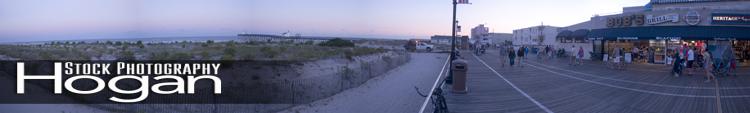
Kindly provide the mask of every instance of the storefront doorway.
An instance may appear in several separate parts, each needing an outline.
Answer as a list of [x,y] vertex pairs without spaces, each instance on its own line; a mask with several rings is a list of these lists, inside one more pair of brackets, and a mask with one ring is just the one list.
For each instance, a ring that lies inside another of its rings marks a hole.
[[743,66],[750,66],[750,41],[744,40],[740,41],[734,41],[733,44],[733,49],[738,62]]

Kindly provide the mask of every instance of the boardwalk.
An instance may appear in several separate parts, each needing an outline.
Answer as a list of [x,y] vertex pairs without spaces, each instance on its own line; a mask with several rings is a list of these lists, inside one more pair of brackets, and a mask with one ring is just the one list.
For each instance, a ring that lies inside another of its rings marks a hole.
[[358,87],[350,89],[325,99],[319,100],[309,104],[304,104],[279,112],[282,113],[372,113],[412,113],[417,112],[421,109],[417,109],[423,104],[424,98],[420,96],[414,88],[415,87],[421,88],[423,92],[427,92],[432,85],[446,63],[448,54],[428,53],[410,53],[412,60],[396,69],[392,70],[385,74],[374,78],[370,80]]
[[453,94],[446,91],[449,110],[457,113],[504,112],[604,112],[610,113],[619,112],[629,113],[636,112],[708,113],[713,112],[724,112],[729,113],[750,111],[750,81],[749,68],[742,68],[739,76],[719,78],[717,82],[704,83],[702,74],[696,74],[692,76],[683,76],[679,77],[669,76],[669,67],[662,65],[639,64],[626,70],[614,70],[604,67],[601,63],[593,62],[578,66],[571,66],[563,59],[539,61],[535,56],[529,57],[523,67],[512,67],[501,65],[501,60],[507,60],[494,51],[481,56],[475,56],[468,54],[462,55],[469,63],[468,94]]

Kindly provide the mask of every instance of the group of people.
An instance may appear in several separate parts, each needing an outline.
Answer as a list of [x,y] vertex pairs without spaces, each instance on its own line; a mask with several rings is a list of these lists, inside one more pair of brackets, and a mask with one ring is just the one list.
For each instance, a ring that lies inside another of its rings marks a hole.
[[[502,49],[501,48],[500,54],[504,53],[507,55],[509,67],[510,66],[520,65],[520,67],[523,67],[522,63],[523,63],[526,58],[525,56],[528,55],[529,49],[528,47],[524,46],[522,46],[515,48],[511,46],[509,46]],[[503,65],[504,67],[504,62]]]
[[648,58],[649,59],[652,59],[654,54],[653,52],[654,52],[653,48],[645,46],[639,47],[637,46],[633,46],[635,47],[631,48],[632,61],[635,62],[646,62]]
[[485,53],[487,47],[489,47],[489,45],[481,44],[476,44],[475,46],[474,44],[474,48],[473,51],[474,49],[474,54],[479,55],[481,55]]
[[715,63],[711,53],[706,48],[698,47],[691,47],[684,45],[681,47],[676,49],[670,57],[675,60],[672,64],[673,66],[673,70],[672,72],[675,77],[679,77],[683,72],[687,72],[686,75],[691,75],[695,72],[699,72],[703,71],[706,76],[705,82],[709,82],[712,80],[716,79],[716,76],[714,75]]
[[[519,46],[515,47],[510,46],[506,47],[501,47],[501,52],[499,53],[507,55],[508,60],[507,60],[509,65],[511,66],[520,65],[522,68],[523,66],[522,64],[526,58],[525,56],[528,56],[530,51],[532,50],[536,51],[537,57],[538,59],[542,60],[554,58],[556,57],[557,53],[561,52],[565,52],[564,50],[558,51],[556,51],[553,47],[549,46],[546,46],[533,49],[531,47],[525,46]],[[569,56],[572,58],[570,65],[578,65],[582,64],[584,55],[584,49],[581,47],[576,47],[574,45],[570,52],[573,53]],[[503,67],[504,65],[506,63],[503,63]]]
[[[672,64],[673,68],[672,72],[675,77],[679,77],[684,71],[688,75],[703,72],[706,76],[706,83],[716,79],[716,72],[717,66],[731,66],[731,70],[735,68],[736,62],[733,58],[727,58],[731,60],[728,63],[722,60],[716,61],[713,59],[712,54],[706,47],[698,46],[692,46],[684,45],[674,50],[668,55],[669,59],[667,64]],[[570,61],[569,65],[579,65],[583,64],[583,59],[585,55],[584,48],[581,46],[577,47],[574,45],[570,47],[570,51],[566,51],[561,48],[558,50],[550,46],[545,46],[537,48],[531,48],[527,46],[511,46],[499,47],[501,56],[507,55],[507,59],[509,66],[514,66],[519,65],[523,67],[522,63],[525,63],[526,56],[528,56],[530,51],[531,50],[535,51],[538,58],[542,60],[556,57],[560,53],[569,53]],[[652,48],[644,47],[636,47],[631,48],[629,52],[630,54],[630,61],[635,61],[649,59],[651,59]],[[612,52],[611,56],[606,56],[605,62],[609,58],[615,65],[619,64],[623,66],[626,61],[627,52],[626,48],[615,47],[610,51]],[[501,59],[502,67],[506,64]],[[483,48],[475,48],[479,50]]]
[[558,52],[556,51],[555,51],[553,47],[549,46],[544,46],[542,49],[541,47],[537,54],[537,58],[542,60],[554,58],[556,53]]

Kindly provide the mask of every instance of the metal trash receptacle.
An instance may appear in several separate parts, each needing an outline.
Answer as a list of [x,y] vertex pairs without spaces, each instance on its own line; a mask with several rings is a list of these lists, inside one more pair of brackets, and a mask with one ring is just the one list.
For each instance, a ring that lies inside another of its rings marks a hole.
[[457,59],[452,62],[452,66],[451,68],[453,76],[452,75],[453,81],[451,93],[467,93],[467,84],[466,86],[467,78],[467,74],[468,68],[467,61],[462,59]]

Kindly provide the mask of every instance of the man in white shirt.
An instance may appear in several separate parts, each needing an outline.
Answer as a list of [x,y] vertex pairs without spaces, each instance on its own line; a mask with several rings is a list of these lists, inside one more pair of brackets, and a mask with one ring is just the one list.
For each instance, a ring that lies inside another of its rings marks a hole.
[[693,70],[694,70],[693,67],[693,65],[695,58],[694,48],[691,47],[688,51],[687,54],[687,64],[686,64],[688,69],[690,69],[690,71],[688,71],[688,75],[691,75]]
[[575,59],[577,55],[576,56],[577,48],[576,50],[575,45],[573,45],[570,50],[571,55],[570,53],[571,60],[570,65],[572,65],[576,64],[576,59]]

